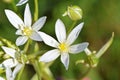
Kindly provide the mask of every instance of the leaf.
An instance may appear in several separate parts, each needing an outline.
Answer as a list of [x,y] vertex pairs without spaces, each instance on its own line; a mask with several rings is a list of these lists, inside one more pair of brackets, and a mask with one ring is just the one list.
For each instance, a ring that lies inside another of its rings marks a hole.
[[105,51],[109,48],[113,41],[114,36],[114,32],[113,31],[112,36],[104,46],[97,52],[96,57],[99,58],[103,55]]

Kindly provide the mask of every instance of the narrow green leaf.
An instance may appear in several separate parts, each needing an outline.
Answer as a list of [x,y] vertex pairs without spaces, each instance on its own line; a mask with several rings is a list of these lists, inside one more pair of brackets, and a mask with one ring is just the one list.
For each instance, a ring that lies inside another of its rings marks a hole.
[[97,52],[96,57],[99,58],[103,55],[105,51],[109,48],[113,41],[114,36],[114,32],[113,31],[112,36],[104,46]]

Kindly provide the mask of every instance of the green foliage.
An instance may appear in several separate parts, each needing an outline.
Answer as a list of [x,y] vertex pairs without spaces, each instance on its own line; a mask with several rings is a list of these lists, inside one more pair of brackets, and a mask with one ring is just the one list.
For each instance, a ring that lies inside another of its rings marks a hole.
[[[93,70],[86,76],[92,80],[120,80],[119,73],[120,75],[120,59],[119,61],[120,53],[120,30],[120,0],[58,0],[39,0],[39,17],[43,16],[43,15],[47,16],[47,21],[45,25],[42,29],[42,31],[46,31],[46,33],[50,33],[52,36],[56,36],[54,34],[54,29],[55,21],[59,18],[63,20],[64,23],[65,21],[66,28],[69,29],[72,24],[72,21],[67,17],[62,17],[62,15],[67,8],[67,6],[76,5],[80,6],[82,8],[83,12],[83,19],[80,21],[77,22],[80,23],[81,21],[85,22],[85,24],[84,28],[81,33],[79,38],[76,42],[84,41],[88,41],[90,44],[90,49],[98,51],[101,47],[101,46],[105,44],[112,32],[114,32],[115,36],[115,37],[114,41],[112,45],[106,52],[100,60],[97,68],[93,68]],[[80,67],[80,64],[76,66],[74,62],[81,59],[81,55],[84,56],[85,56],[83,51],[83,53],[71,56],[70,64],[70,68],[67,72],[64,68],[61,62],[57,59],[50,68],[51,70],[54,74],[53,76],[57,79],[58,78],[64,80],[70,80],[70,78],[73,80],[78,80],[79,76],[83,73],[80,72],[87,69],[84,67]],[[15,42],[16,37],[14,33],[15,33],[15,29],[13,27],[9,22],[6,17],[4,11],[4,9],[8,8],[14,10],[12,9],[16,9],[15,13],[16,12],[21,16],[23,15],[24,5],[22,7],[18,7],[17,9],[11,4],[6,3],[1,0],[0,3],[0,36],[5,38],[11,41]],[[27,65],[24,69],[24,71],[20,80],[30,80],[34,75],[35,71],[33,67],[30,66],[32,65]],[[34,12],[33,0],[29,0],[30,7],[32,11],[33,12]],[[18,0],[15,0],[15,2],[16,4]],[[35,44],[35,47],[37,47],[37,44]],[[45,73],[43,74],[47,75],[49,74]],[[38,80],[33,78],[32,80]],[[0,74],[0,76],[2,75],[4,74]],[[78,73],[79,75],[75,74]],[[33,13],[31,14],[34,15]]]

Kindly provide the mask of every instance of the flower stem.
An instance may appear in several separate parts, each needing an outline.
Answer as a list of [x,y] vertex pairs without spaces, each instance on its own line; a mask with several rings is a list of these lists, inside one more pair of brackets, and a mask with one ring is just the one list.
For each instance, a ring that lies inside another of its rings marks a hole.
[[74,21],[72,25],[68,31],[68,35],[70,32],[74,27],[77,22],[78,21]]
[[23,73],[25,66],[26,65],[24,65],[21,70],[19,74],[18,75],[17,80],[21,80],[21,77]]
[[17,11],[17,9],[16,5],[15,0],[13,0],[11,4],[12,4],[14,10]]
[[35,22],[38,18],[38,11],[39,13],[38,8],[38,0],[34,0],[35,13],[34,14],[34,20]]
[[41,75],[40,71],[41,71],[39,62],[38,62],[36,59],[33,63],[34,68],[38,76],[38,80],[41,80]]
[[86,56],[87,54],[88,56],[92,54],[92,53],[87,47],[84,51],[86,52]]
[[30,44],[30,39],[29,39],[26,44],[24,48],[24,52],[26,55]]

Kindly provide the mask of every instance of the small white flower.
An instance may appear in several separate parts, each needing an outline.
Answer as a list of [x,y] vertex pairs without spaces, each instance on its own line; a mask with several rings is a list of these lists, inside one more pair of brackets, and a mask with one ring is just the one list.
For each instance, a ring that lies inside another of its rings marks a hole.
[[39,34],[38,33],[38,32],[43,26],[46,20],[46,16],[45,16],[41,18],[37,21],[31,26],[32,22],[31,13],[29,8],[29,4],[27,4],[25,9],[24,16],[24,23],[18,15],[17,17],[17,13],[16,15],[13,11],[9,10],[5,10],[6,15],[11,24],[17,29],[19,30],[16,31],[16,35],[21,35],[17,38],[16,43],[16,45],[19,46],[25,44],[28,39],[29,38],[36,41],[42,41],[42,40]]
[[29,1],[27,0],[20,0],[16,5],[16,6],[20,6],[26,3],[27,2]]
[[[4,67],[6,70],[6,74],[7,80],[14,80],[17,74],[21,68],[22,68],[23,64],[20,64],[17,60],[15,55],[16,51],[15,49],[14,51],[14,49],[3,46],[2,47],[2,48],[5,52],[7,54],[12,58],[10,58],[4,61],[0,64],[0,67]],[[12,68],[15,67],[13,71],[12,73],[11,67]],[[1,79],[0,78],[0,80],[1,80]]]
[[14,49],[3,46],[2,47],[2,48],[5,52],[7,54],[12,58],[10,58],[2,62],[0,65],[6,68],[7,67],[11,68],[15,67],[18,63],[18,62],[15,57],[15,55],[16,51]]
[[47,62],[49,62],[55,60],[60,54],[61,56],[61,61],[64,65],[66,69],[68,69],[69,63],[69,54],[67,53],[77,54],[75,53],[80,53],[82,50],[83,52],[86,47],[87,49],[88,43],[86,42],[80,44],[72,45],[71,47],[71,44],[75,41],[79,34],[82,28],[84,23],[82,23],[75,27],[68,36],[66,39],[66,31],[65,27],[63,23],[60,19],[58,19],[55,26],[55,30],[58,41],[55,40],[55,39],[48,35],[42,32],[39,32],[39,33],[41,37],[45,43],[45,44],[50,46],[56,48],[56,49],[51,50],[47,52],[42,56],[40,57],[40,61]]
[[14,68],[13,73],[11,69],[12,68],[6,67],[6,76],[7,80],[15,80],[15,78],[17,74],[23,66],[22,64],[19,64]]

